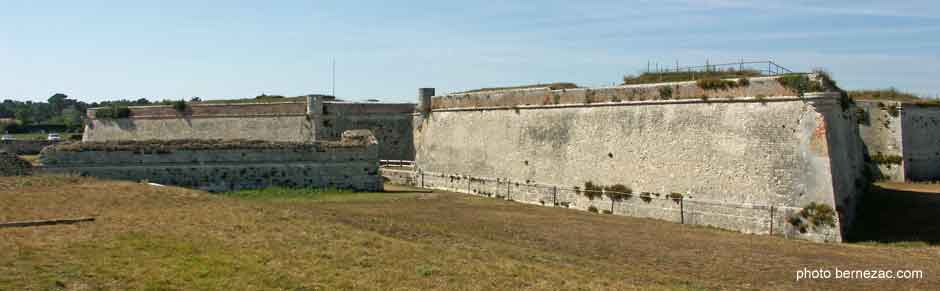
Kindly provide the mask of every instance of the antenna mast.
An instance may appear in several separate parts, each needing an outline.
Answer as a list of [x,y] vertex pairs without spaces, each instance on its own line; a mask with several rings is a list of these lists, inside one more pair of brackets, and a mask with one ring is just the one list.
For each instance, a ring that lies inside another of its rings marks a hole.
[[335,73],[336,71],[335,58],[331,58],[332,68],[332,77],[331,94],[334,98],[336,96],[335,93]]

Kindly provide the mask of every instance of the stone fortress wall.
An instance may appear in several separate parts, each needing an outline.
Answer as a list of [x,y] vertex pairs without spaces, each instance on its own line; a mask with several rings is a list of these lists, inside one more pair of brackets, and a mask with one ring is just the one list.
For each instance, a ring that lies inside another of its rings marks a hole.
[[905,103],[901,108],[901,130],[903,166],[906,180],[913,181],[935,181],[940,180],[940,107],[934,104],[927,104]]
[[90,142],[112,141],[179,140],[203,139],[208,140],[257,140],[287,142],[306,142],[320,140],[337,140],[344,131],[355,129],[371,129],[379,142],[380,159],[412,160],[415,153],[411,136],[411,118],[415,105],[408,103],[358,103],[337,101],[330,97],[320,96],[308,96],[304,102],[282,102],[215,104],[191,103],[185,112],[179,112],[170,106],[148,106],[130,107],[130,117],[118,119],[95,119],[95,109],[88,109],[88,121],[84,132],[83,141]]
[[[860,138],[851,107],[838,93],[799,94],[780,85],[774,78],[751,78],[748,85],[724,90],[703,90],[691,82],[564,90],[533,89],[440,96],[422,98],[415,118],[416,174],[411,180],[417,185],[544,205],[589,210],[606,210],[618,215],[645,217],[712,226],[751,233],[794,236],[823,241],[839,241],[854,219],[857,195],[867,183]],[[837,210],[835,227],[808,228],[804,234],[790,219],[812,202],[828,205]],[[584,190],[592,185],[600,189],[620,185],[632,188],[633,195],[616,200]]]
[[940,180],[940,149],[940,105],[890,101],[856,101],[860,133],[867,151],[866,158],[873,169],[877,170],[875,179],[900,182],[907,181],[933,181]]
[[259,189],[273,186],[303,188],[338,188],[362,191],[382,191],[382,179],[378,172],[378,146],[374,137],[368,130],[344,132],[341,141],[287,142],[220,140],[132,141],[65,143],[44,148],[40,157],[41,171],[49,173],[65,173],[111,179],[137,181],[144,180],[155,183],[201,189],[209,191],[230,191],[246,189]]

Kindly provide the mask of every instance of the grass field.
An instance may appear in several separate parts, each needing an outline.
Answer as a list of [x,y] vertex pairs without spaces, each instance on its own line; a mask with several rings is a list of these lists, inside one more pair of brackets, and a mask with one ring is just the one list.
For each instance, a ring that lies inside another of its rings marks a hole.
[[[93,290],[97,289],[208,290],[333,290],[338,289],[423,290],[504,290],[527,289],[552,290],[678,290],[743,289],[759,290],[861,289],[888,290],[929,289],[940,285],[940,247],[919,245],[901,247],[883,244],[823,244],[744,234],[665,222],[527,205],[479,197],[441,192],[414,192],[410,189],[390,188],[391,193],[360,193],[277,189],[221,194],[127,182],[103,181],[88,178],[39,176],[26,178],[0,178],[0,221],[96,216],[95,223],[25,228],[0,228],[0,290]],[[804,268],[875,269],[922,269],[927,275],[921,280],[835,280],[795,281],[796,272]]]

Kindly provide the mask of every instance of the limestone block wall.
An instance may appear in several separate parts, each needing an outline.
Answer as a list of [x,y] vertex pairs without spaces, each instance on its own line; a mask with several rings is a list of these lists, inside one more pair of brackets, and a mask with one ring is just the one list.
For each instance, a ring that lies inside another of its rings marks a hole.
[[306,115],[306,102],[286,102],[282,103],[216,104],[192,104],[186,112],[178,112],[170,106],[152,106],[130,107],[132,117],[119,119],[98,119],[93,117],[97,109],[88,109],[88,121],[84,129],[83,141],[90,142],[128,140],[174,140],[197,139],[218,139],[231,140],[236,139],[299,142],[312,140],[311,127]]
[[108,143],[94,142],[78,144],[62,144],[45,148],[40,156],[41,170],[50,173],[67,173],[111,179],[138,181],[145,180],[156,183],[201,189],[209,191],[226,191],[264,188],[274,186],[298,188],[339,188],[363,191],[382,191],[382,179],[378,172],[378,147],[370,135],[371,141],[364,142],[346,136],[342,142],[291,143],[275,142],[259,142],[209,140],[195,141],[131,142]]
[[940,106],[929,104],[916,104],[908,103],[902,105],[901,114],[903,165],[906,178],[913,181],[935,181],[940,180]]
[[329,102],[322,102],[322,110],[320,114],[312,115],[315,131],[316,139],[329,140],[337,139],[342,132],[352,129],[370,129],[375,135],[379,143],[379,155],[382,160],[414,160],[414,149],[412,129],[412,119],[411,115],[415,109],[415,103],[371,103]]
[[864,143],[869,162],[873,169],[877,169],[876,179],[892,181],[905,181],[904,165],[900,158],[903,156],[902,143],[901,103],[890,101],[856,101],[860,135]]
[[[424,187],[445,189],[549,206],[605,210],[616,214],[708,225],[751,233],[796,236],[816,240],[839,241],[853,219],[856,194],[866,183],[861,173],[864,165],[860,139],[854,117],[835,94],[819,93],[804,96],[710,98],[706,100],[626,101],[603,103],[490,107],[442,108],[415,117],[415,138],[417,171],[414,182]],[[787,220],[811,202],[829,205],[838,211],[836,227],[814,229],[802,234]],[[612,201],[604,196],[592,199],[583,192],[586,181],[598,185],[625,185],[633,190],[634,197],[621,201]],[[682,195],[682,203],[670,199],[670,195]]]
[[381,159],[396,160],[414,160],[414,154],[411,116],[416,106],[412,103],[362,103],[334,101],[333,97],[309,96],[305,101],[296,102],[228,104],[192,104],[186,112],[178,112],[170,106],[152,106],[130,107],[131,113],[129,118],[103,120],[94,118],[95,109],[89,109],[89,121],[86,126],[83,140],[89,142],[129,140],[170,140],[211,139],[232,140],[236,139],[299,142],[318,140],[337,140],[346,130],[359,129],[371,129],[379,141],[379,154]]

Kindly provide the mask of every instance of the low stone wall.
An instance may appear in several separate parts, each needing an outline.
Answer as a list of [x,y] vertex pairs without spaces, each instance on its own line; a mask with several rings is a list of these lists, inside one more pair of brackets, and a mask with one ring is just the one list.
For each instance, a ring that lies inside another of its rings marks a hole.
[[16,140],[14,141],[0,141],[0,151],[22,155],[34,155],[39,154],[42,149],[47,146],[54,144],[56,142],[41,140]]
[[340,188],[361,191],[382,191],[382,180],[378,171],[378,148],[374,137],[369,132],[347,131],[340,142],[288,143],[282,142],[201,140],[179,141],[130,141],[103,143],[71,143],[58,145],[44,149],[40,157],[41,170],[48,173],[68,173],[112,179],[137,181],[144,180],[156,183],[195,188],[210,191],[226,191],[264,188],[274,186],[297,188]]
[[388,168],[380,168],[381,175],[387,182],[400,185],[417,186],[418,184],[416,178],[417,177],[414,170],[408,170]]

